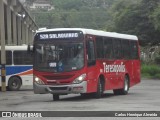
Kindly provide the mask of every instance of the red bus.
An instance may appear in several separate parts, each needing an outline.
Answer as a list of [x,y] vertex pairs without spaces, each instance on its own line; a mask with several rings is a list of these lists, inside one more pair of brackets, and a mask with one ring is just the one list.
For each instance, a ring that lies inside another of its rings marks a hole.
[[42,94],[51,93],[53,96],[53,100],[59,100],[59,96],[68,94],[73,93],[79,93],[83,95],[90,93],[93,93],[96,98],[100,98],[105,90],[113,90],[114,94],[126,95],[128,92],[130,87],[140,82],[140,52],[138,40],[137,36],[116,33],[112,32],[107,32],[89,29],[75,28],[58,28],[56,29],[47,29],[42,31],[38,31],[35,36],[34,41],[33,49],[34,59],[33,67],[34,81],[33,85],[35,94]]

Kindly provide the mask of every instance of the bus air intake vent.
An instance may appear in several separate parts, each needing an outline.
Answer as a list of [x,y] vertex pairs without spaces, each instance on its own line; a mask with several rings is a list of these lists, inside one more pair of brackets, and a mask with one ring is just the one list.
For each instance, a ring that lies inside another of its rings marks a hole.
[[68,87],[50,87],[50,89],[54,91],[55,90],[67,90]]

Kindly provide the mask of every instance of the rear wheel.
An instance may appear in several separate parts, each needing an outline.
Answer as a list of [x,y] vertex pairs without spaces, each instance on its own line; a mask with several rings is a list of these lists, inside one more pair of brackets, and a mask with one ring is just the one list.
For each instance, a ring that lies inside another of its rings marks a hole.
[[95,98],[101,98],[103,94],[104,90],[103,84],[101,80],[99,79],[97,88],[97,92],[95,93],[94,94]]
[[53,94],[53,99],[54,101],[58,101],[59,99],[59,95],[57,94]]
[[118,89],[114,90],[113,91],[115,95],[124,95],[128,94],[129,88],[129,80],[128,76],[125,76],[124,81],[124,85],[122,89]]
[[11,77],[9,80],[8,85],[8,89],[12,91],[14,91],[19,90],[22,84],[21,83],[21,79],[17,77]]

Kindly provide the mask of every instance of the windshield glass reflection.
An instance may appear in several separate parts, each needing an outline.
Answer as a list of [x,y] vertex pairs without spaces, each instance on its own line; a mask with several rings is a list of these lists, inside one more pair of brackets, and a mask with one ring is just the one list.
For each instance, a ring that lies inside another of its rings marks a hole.
[[43,71],[56,72],[63,72],[75,70],[81,69],[84,65],[84,52],[83,43],[63,43],[58,44],[37,44],[35,47],[35,57],[34,61],[35,63],[34,65],[35,69]]

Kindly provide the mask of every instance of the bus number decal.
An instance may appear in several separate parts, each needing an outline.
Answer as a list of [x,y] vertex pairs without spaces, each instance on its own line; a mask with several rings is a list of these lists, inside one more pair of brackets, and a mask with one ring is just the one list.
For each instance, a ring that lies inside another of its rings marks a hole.
[[49,66],[52,67],[56,67],[58,65],[55,63],[49,63]]

